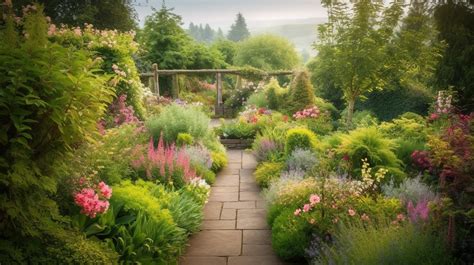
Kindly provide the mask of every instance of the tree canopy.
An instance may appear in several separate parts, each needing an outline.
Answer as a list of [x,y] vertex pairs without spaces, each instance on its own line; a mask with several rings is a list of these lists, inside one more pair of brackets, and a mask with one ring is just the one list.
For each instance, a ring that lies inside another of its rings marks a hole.
[[265,34],[252,37],[239,44],[234,63],[239,66],[250,66],[268,71],[275,70],[285,70],[292,69],[299,64],[299,58],[294,46],[294,45],[285,38],[273,35]]
[[[51,18],[54,23],[59,24],[64,24],[74,26],[83,26],[84,23],[93,24],[95,28],[102,29],[116,29],[120,31],[127,31],[136,29],[137,25],[136,20],[137,16],[131,0],[37,0],[36,2],[43,4],[45,14]],[[15,0],[13,3],[16,9],[21,10],[19,9],[34,1],[28,0]]]

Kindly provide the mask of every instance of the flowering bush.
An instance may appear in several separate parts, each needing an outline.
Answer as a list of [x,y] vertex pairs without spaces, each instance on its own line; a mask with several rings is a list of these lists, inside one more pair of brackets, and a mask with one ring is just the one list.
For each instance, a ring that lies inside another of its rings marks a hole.
[[101,181],[95,188],[91,187],[82,188],[81,190],[74,195],[74,200],[77,205],[81,208],[81,213],[91,218],[95,218],[98,214],[102,214],[106,212],[109,207],[109,203],[108,199],[110,199],[112,195],[112,189],[108,185]]
[[256,138],[252,146],[253,152],[257,160],[257,161],[261,162],[271,160],[275,160],[279,158],[277,157],[280,157],[284,150],[284,148],[283,144],[275,141],[266,136],[261,136]]
[[146,179],[159,179],[160,181],[169,183],[179,187],[183,186],[185,182],[189,182],[191,179],[198,178],[196,172],[192,167],[190,158],[185,149],[177,149],[174,144],[168,145],[170,146],[164,144],[163,137],[160,137],[157,148],[155,148],[153,139],[150,139],[146,156],[143,155],[143,147],[141,146],[136,147],[135,151],[137,152],[137,159],[132,162],[132,166],[137,170],[144,171]]
[[[113,123],[115,126],[119,126],[123,124],[127,124],[131,123],[134,124],[138,124],[140,123],[139,119],[135,116],[135,112],[133,108],[126,103],[127,96],[125,94],[121,94],[109,107],[109,114],[112,119],[113,119]],[[113,126],[108,126],[111,127]]]
[[321,112],[318,107],[314,106],[303,110],[297,111],[294,115],[293,113],[293,118],[295,118],[297,120],[312,118],[315,119],[321,116]]

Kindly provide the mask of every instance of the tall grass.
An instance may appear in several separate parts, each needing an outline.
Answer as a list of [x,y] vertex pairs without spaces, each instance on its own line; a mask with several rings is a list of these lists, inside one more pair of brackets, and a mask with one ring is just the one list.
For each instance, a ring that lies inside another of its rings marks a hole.
[[335,244],[325,247],[320,258],[315,260],[313,264],[335,264],[392,265],[424,265],[422,264],[431,265],[452,264],[454,263],[446,249],[442,239],[432,231],[423,230],[411,224],[405,224],[400,226],[390,224],[370,225],[354,224],[347,226],[341,226],[339,231],[335,237]]

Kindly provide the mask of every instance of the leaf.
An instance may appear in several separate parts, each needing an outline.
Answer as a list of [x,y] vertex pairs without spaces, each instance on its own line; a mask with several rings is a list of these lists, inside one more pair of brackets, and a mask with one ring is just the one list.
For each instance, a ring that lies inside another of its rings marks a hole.
[[88,236],[94,235],[103,231],[107,227],[100,226],[99,224],[95,223],[91,225],[84,230],[84,233]]

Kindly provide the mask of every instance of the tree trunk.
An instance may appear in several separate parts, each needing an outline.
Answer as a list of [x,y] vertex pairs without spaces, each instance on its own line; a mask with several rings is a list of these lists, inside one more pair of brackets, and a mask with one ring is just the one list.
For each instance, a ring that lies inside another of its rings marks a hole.
[[351,127],[352,125],[352,120],[354,111],[355,103],[355,98],[349,98],[347,104],[348,102],[347,115],[347,120],[346,122],[348,127]]

